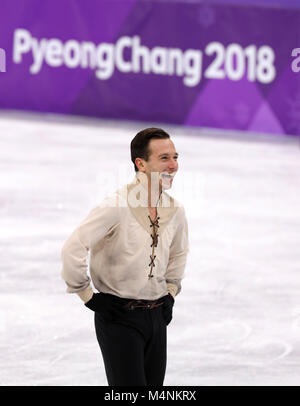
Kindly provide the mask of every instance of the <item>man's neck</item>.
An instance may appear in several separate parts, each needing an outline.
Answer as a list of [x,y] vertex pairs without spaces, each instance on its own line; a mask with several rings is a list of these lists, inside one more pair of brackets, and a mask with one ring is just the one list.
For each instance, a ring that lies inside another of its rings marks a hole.
[[148,193],[148,207],[151,208],[156,208],[158,204],[158,202],[162,192],[162,189],[160,185],[159,186],[159,191],[155,190],[151,191],[151,185],[149,182]]
[[148,207],[151,208],[156,208],[158,204],[158,202],[161,196],[162,191],[162,187],[159,182],[159,178],[154,177],[152,183],[150,178],[144,173],[140,173],[140,171],[137,175],[139,180],[141,183],[146,189],[148,193],[147,195],[148,199]]
[[151,208],[156,208],[158,204],[162,191],[162,187],[159,182],[153,181],[155,182],[151,183],[151,179],[148,178],[148,207]]

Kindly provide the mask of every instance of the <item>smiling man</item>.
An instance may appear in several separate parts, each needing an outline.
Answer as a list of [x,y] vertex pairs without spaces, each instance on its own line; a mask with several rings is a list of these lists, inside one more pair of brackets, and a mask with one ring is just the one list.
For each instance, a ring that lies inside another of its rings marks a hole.
[[[148,190],[148,206],[151,217],[155,219],[157,211],[157,202],[162,193],[162,189],[170,189],[175,175],[178,169],[178,154],[175,149],[174,143],[168,138],[153,138],[147,139],[146,136],[153,136],[152,131],[156,129],[151,128],[142,131],[132,140],[131,147],[131,153],[138,179]],[[161,137],[168,135],[164,132],[157,130],[156,137],[160,134]],[[149,141],[147,147],[145,147],[145,140]]]
[[[167,327],[172,319],[172,313],[175,297],[180,291],[189,247],[187,222],[183,206],[165,191],[171,188],[175,174],[178,170],[178,154],[170,137],[164,130],[157,128],[148,128],[139,132],[131,141],[131,158],[136,173],[132,182],[122,187],[92,210],[65,242],[62,251],[62,276],[67,285],[67,293],[77,293],[87,307],[95,312],[95,328],[97,338],[103,357],[107,379],[110,386],[163,386],[167,356]],[[90,251],[90,273],[96,292],[92,289],[87,271],[87,263],[88,251]]]

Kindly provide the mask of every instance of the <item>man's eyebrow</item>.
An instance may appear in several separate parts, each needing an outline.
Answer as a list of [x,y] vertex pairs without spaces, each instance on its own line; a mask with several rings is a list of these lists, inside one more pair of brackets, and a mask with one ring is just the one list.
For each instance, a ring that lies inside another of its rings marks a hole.
[[[167,153],[162,153],[164,154],[161,154],[157,157],[167,156],[171,155]],[[177,153],[174,153],[174,155],[179,156],[179,153],[175,152]]]

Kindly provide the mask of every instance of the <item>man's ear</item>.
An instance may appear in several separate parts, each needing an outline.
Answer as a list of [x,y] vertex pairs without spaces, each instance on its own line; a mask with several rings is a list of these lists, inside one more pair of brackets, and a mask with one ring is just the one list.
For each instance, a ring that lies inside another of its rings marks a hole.
[[140,158],[136,158],[135,161],[136,166],[137,166],[139,170],[140,172],[142,168],[143,170],[145,166],[142,159]]

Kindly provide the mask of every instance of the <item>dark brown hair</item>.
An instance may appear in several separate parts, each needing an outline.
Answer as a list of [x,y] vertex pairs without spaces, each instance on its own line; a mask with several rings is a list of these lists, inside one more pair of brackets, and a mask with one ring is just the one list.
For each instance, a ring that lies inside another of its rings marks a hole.
[[147,128],[140,131],[136,135],[132,140],[130,145],[131,153],[131,159],[134,165],[135,170],[137,173],[138,169],[135,163],[135,158],[141,158],[148,162],[150,154],[149,148],[149,143],[151,139],[161,139],[170,138],[169,134],[163,130],[159,128]]

